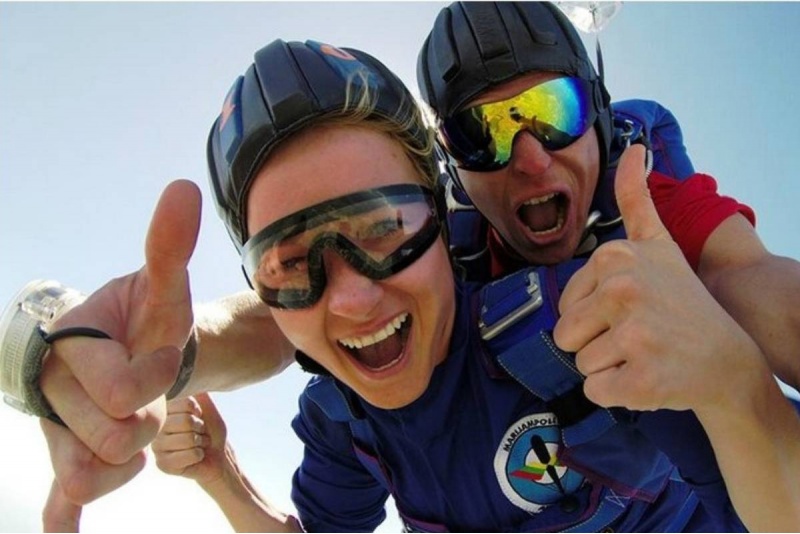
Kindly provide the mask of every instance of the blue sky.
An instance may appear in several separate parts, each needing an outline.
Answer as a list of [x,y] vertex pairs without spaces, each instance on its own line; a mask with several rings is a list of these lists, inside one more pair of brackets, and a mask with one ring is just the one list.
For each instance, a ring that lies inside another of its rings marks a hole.
[[[88,292],[110,278],[138,269],[143,260],[143,240],[153,207],[163,186],[176,177],[190,178],[208,192],[204,154],[206,134],[233,79],[249,65],[254,51],[274,39],[299,40],[312,39],[365,49],[383,61],[414,89],[417,50],[443,3],[413,2],[389,3],[12,3],[0,2],[0,251],[0,300],[3,305],[30,279],[51,277]],[[755,208],[759,233],[769,249],[778,254],[800,259],[800,218],[796,214],[800,191],[796,176],[800,158],[795,138],[800,112],[797,102],[800,3],[648,3],[628,2],[601,34],[607,85],[614,99],[645,98],[660,101],[678,116],[695,169],[717,177],[721,191]],[[288,487],[301,450],[288,425],[306,376],[294,369],[266,384],[216,396],[240,460],[255,485],[281,505],[290,507]],[[161,474],[150,466],[143,475],[117,493],[99,500],[84,511],[84,531],[138,531],[155,526],[178,530],[224,530],[228,525],[211,504],[190,482]],[[34,419],[0,407],[0,468],[0,531],[36,531],[51,475],[45,444]],[[239,260],[207,197],[199,245],[190,266],[195,298],[201,303],[247,288],[239,270]],[[399,524],[390,521],[384,529],[398,532]]]

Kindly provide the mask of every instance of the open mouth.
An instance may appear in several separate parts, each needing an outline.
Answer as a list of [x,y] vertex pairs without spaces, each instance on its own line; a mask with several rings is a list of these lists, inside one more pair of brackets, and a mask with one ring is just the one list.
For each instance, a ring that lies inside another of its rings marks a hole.
[[544,196],[531,199],[527,201],[518,209],[517,214],[519,218],[535,236],[546,236],[554,234],[563,228],[566,216],[567,208],[567,197],[561,193],[555,192]]
[[380,330],[370,335],[358,337],[339,339],[339,344],[344,347],[353,358],[372,371],[383,371],[397,364],[402,358],[410,330],[412,320],[407,312],[396,317]]

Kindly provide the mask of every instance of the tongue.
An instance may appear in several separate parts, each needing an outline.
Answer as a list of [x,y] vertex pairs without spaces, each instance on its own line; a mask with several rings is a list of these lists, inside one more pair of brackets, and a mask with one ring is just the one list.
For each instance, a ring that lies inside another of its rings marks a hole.
[[397,331],[395,334],[390,336],[384,340],[369,346],[354,351],[359,361],[366,366],[373,369],[378,369],[388,364],[400,356],[403,347],[403,343],[400,335]]
[[554,198],[546,202],[534,205],[524,205],[519,211],[519,215],[522,221],[534,232],[541,232],[552,228],[557,225],[559,209],[557,199]]

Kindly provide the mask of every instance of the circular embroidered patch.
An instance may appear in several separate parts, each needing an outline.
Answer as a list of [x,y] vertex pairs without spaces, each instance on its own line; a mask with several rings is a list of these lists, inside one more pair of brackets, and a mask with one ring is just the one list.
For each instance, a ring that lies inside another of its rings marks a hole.
[[[570,494],[580,487],[584,479],[582,475],[560,464],[558,457],[561,446],[561,435],[556,416],[551,413],[540,413],[526,416],[520,419],[509,428],[501,441],[495,456],[494,465],[496,476],[504,494],[515,505],[531,513],[537,513],[545,507],[562,499],[565,494]],[[556,479],[560,482],[560,489]]]

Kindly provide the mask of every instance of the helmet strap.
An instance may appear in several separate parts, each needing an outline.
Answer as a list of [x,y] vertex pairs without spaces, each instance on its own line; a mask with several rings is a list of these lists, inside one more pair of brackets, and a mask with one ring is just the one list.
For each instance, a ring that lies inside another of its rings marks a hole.
[[600,41],[599,36],[596,36],[596,46],[597,66],[598,74],[600,81],[604,83],[604,66],[602,53]]

